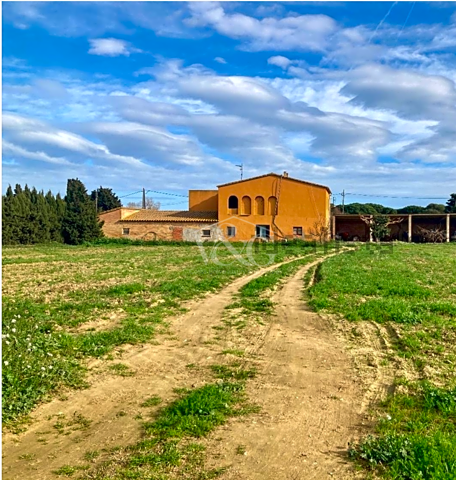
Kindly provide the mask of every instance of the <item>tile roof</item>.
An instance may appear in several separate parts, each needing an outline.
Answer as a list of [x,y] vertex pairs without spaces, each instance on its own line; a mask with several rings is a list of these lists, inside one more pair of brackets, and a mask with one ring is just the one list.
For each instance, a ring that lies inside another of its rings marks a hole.
[[215,223],[218,219],[218,213],[213,211],[165,211],[143,209],[122,219],[122,222],[138,222],[142,221],[151,222],[208,222]]
[[328,187],[323,185],[294,178],[290,177],[286,177],[272,172],[267,174],[266,174],[241,180],[239,180],[223,184],[217,186],[218,188],[227,186],[243,182],[247,182],[253,180],[270,176],[281,177],[284,179],[298,182],[314,186],[326,189],[330,194],[331,192],[332,191]]

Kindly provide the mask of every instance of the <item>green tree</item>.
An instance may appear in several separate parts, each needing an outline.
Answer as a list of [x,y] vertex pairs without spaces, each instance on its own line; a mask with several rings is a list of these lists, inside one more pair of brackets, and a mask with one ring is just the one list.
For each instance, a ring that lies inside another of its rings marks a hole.
[[374,215],[371,228],[373,237],[375,241],[380,241],[389,235],[389,230],[388,226],[389,222],[389,218],[384,215]]
[[14,196],[13,191],[10,184],[7,189],[6,194],[2,198],[2,243],[5,245],[17,243],[15,241],[13,229],[14,225],[13,210]]
[[437,214],[440,213],[445,213],[445,205],[441,204],[431,203],[425,207],[425,213]]
[[415,214],[426,213],[426,211],[425,207],[413,205],[411,205],[397,210],[397,213],[402,214]]
[[446,207],[445,209],[446,213],[456,213],[456,193],[452,193],[454,194],[451,194],[450,198],[447,202]]
[[86,241],[91,241],[103,236],[102,227],[103,222],[99,222],[97,213],[93,202],[89,196],[85,187],[79,179],[69,179],[67,183],[67,191],[65,199],[66,206],[62,224],[62,234],[65,243],[78,245]]
[[[395,209],[378,204],[368,203],[363,204],[361,203],[352,203],[344,206],[344,212],[347,214],[361,214],[365,215],[384,214],[393,214],[397,213]],[[342,205],[338,205],[337,208],[342,212]]]
[[121,206],[121,202],[115,193],[113,193],[112,189],[108,188],[104,188],[100,186],[98,189],[92,191],[91,195],[91,199],[95,202],[96,200],[98,212],[110,210]]

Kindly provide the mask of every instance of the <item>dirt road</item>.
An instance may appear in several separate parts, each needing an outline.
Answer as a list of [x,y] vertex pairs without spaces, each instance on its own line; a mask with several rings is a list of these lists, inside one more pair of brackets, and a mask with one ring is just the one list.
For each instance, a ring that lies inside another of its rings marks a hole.
[[[212,436],[207,439],[209,463],[219,465],[233,465],[223,476],[227,479],[289,479],[351,478],[351,468],[346,459],[347,441],[359,430],[362,394],[352,375],[351,363],[341,343],[333,335],[327,323],[307,309],[302,298],[302,276],[315,262],[303,268],[275,294],[276,312],[273,323],[257,328],[247,340],[249,352],[258,364],[260,375],[248,384],[248,393],[262,408],[262,413],[229,423],[215,432],[220,441],[214,442]],[[38,408],[33,415],[33,423],[26,432],[17,436],[5,435],[3,449],[3,476],[8,480],[31,478],[38,480],[56,478],[52,472],[63,465],[85,465],[84,454],[88,451],[130,444],[141,437],[140,417],[144,412],[140,405],[151,395],[159,395],[165,404],[175,398],[173,388],[199,386],[208,381],[204,368],[188,369],[189,363],[202,367],[216,363],[217,355],[233,342],[226,339],[214,342],[214,325],[220,324],[224,310],[238,290],[249,281],[278,266],[277,264],[236,280],[221,291],[189,306],[191,311],[171,321],[172,337],[159,338],[160,343],[124,348],[120,360],[136,373],[131,377],[119,377],[105,372],[93,375],[90,389],[69,392],[64,400],[56,399]],[[77,424],[56,430],[56,421],[68,425],[81,414],[89,421],[83,425]],[[246,455],[236,455],[236,447],[242,444],[246,446]]]
[[[224,456],[233,466],[221,477],[225,479],[299,479],[354,478],[352,466],[347,457],[347,442],[359,433],[364,418],[360,412],[363,396],[360,386],[354,379],[351,362],[340,341],[335,338],[327,322],[318,315],[309,310],[302,298],[303,276],[312,264],[301,269],[275,294],[276,312],[271,328],[267,330],[258,354],[264,359],[260,376],[249,384],[248,393],[262,408],[262,413],[251,422],[232,425],[217,433],[220,438],[220,446],[212,453]],[[245,455],[232,454],[240,443],[245,449]]]

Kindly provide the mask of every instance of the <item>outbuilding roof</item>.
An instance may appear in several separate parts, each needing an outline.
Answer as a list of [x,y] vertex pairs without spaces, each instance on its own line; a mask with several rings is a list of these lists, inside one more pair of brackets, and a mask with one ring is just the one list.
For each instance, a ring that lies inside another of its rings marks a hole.
[[239,180],[223,184],[217,186],[218,188],[227,186],[243,182],[247,182],[253,180],[266,177],[273,176],[279,178],[281,177],[282,179],[294,181],[302,183],[309,185],[326,189],[331,194],[329,187],[319,184],[298,179],[286,176],[280,175],[272,172],[270,173],[254,177],[247,178],[242,180]]
[[218,220],[218,213],[214,211],[165,211],[143,209],[122,219],[122,222],[197,222],[208,222],[213,223]]

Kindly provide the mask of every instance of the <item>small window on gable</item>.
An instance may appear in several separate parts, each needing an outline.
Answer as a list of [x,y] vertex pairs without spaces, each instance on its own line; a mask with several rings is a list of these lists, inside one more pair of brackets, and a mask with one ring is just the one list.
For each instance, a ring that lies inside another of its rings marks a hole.
[[303,233],[303,228],[301,227],[293,227],[293,234],[294,236],[298,236],[302,237]]
[[130,233],[130,228],[123,228],[122,230],[122,234],[125,235],[129,235]]
[[236,233],[236,228],[232,226],[228,226],[227,229],[227,236],[230,237],[235,237]]
[[211,230],[209,229],[203,229],[202,232],[202,237],[210,237],[211,235]]

